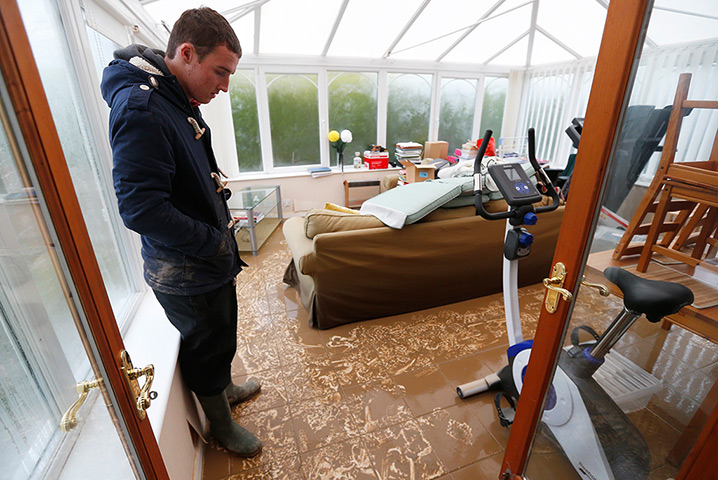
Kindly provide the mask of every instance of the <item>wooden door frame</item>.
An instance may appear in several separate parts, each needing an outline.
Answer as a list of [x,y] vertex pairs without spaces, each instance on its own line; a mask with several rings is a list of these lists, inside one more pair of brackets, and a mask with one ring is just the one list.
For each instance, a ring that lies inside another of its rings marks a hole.
[[[577,293],[587,256],[594,224],[599,212],[598,205],[605,185],[606,175],[618,137],[625,104],[631,92],[634,70],[637,66],[645,34],[643,28],[650,15],[653,0],[612,0],[609,5],[602,41],[597,61],[579,149],[572,179],[572,194],[566,206],[553,263],[562,262],[567,270],[564,288]],[[533,440],[540,422],[545,400],[557,363],[573,305],[560,300],[557,312],[551,315],[542,307],[525,381],[503,461],[499,478],[520,478],[525,473]],[[682,468],[679,478],[684,478],[687,471],[704,471],[712,456],[705,453],[708,439],[718,436],[718,427],[715,420],[707,425]]]
[[120,353],[124,347],[90,240],[40,77],[16,0],[0,0],[0,66],[22,135],[57,236],[62,253],[85,317],[87,330],[85,334],[93,338],[104,372],[103,381],[115,394],[111,395],[103,388],[104,399],[117,405],[132,443],[133,454],[137,456],[144,474],[149,479],[169,479],[159,448],[148,418],[142,421],[136,416],[133,395],[121,372]]

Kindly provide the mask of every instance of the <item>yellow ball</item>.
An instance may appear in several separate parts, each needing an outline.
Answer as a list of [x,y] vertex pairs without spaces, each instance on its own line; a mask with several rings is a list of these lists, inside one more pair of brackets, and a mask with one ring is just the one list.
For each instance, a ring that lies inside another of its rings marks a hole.
[[335,130],[329,131],[328,138],[330,142],[335,142],[340,139],[340,134]]

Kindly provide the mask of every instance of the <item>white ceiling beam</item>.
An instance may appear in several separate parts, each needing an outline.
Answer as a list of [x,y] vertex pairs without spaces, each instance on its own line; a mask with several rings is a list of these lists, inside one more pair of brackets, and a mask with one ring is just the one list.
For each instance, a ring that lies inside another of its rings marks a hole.
[[504,0],[499,0],[485,12],[474,25],[474,26],[465,32],[435,60],[440,61],[449,53],[471,33],[476,29],[481,22],[489,18],[492,13],[506,1]]
[[430,2],[432,0],[424,0],[401,31],[382,56],[382,58],[387,58],[391,53],[394,47],[396,46],[416,20],[422,12]]
[[[439,36],[419,43],[415,45],[398,50],[392,52],[393,55],[402,52],[424,45],[443,38],[454,34],[461,31],[474,27],[474,28],[480,24],[485,22],[502,16],[526,5],[530,4],[535,0],[530,0],[525,3],[518,6],[497,14],[490,17],[483,18],[472,24],[459,28],[455,30]],[[438,58],[434,61],[440,61],[442,58]]]
[[607,10],[608,8],[608,1],[604,0],[596,0],[596,2]]
[[529,31],[529,35],[525,67],[528,68],[531,64],[532,55],[534,44],[535,35],[537,23],[537,19],[539,4],[539,0],[535,0],[532,9],[531,19]]
[[271,0],[257,0],[256,2],[252,2],[252,6],[250,6],[244,9],[230,18],[228,18],[228,22],[231,24],[237,21],[245,16],[250,13],[257,10],[270,1]]
[[228,16],[255,6],[262,0],[254,0],[244,4],[233,7],[219,13],[227,18]]
[[[658,46],[656,43],[647,36],[645,38],[645,43],[650,47],[654,48]],[[607,10],[608,8],[608,2],[605,0],[594,0],[605,9]],[[658,7],[654,7],[654,9],[656,8]]]
[[321,54],[322,56],[326,56],[333,40],[340,24],[348,4],[350,0],[344,0],[340,8],[335,20],[332,30],[329,35],[326,42]]
[[319,69],[345,71],[368,72],[381,71],[418,73],[437,72],[452,72],[449,74],[470,77],[478,74],[507,75],[511,69],[521,68],[517,66],[491,65],[482,65],[477,62],[440,62],[390,58],[385,59],[373,57],[346,57],[311,55],[294,55],[264,54],[256,55],[249,53],[241,59],[241,68],[266,67],[274,71],[310,72],[314,73]]
[[665,7],[653,6],[654,10],[661,10],[680,14],[700,17],[714,20],[718,20],[718,16],[707,15],[702,13],[693,12]]
[[259,52],[260,40],[261,16],[262,9],[260,7],[255,9],[254,14],[255,15],[254,20],[254,53],[256,56]]
[[544,29],[539,25],[536,25],[536,30],[541,33],[562,48],[572,55],[577,59],[584,58],[568,46],[552,35]]
[[529,29],[504,47],[485,61],[484,60],[483,65],[487,64],[510,48],[525,37],[530,34],[530,29]]

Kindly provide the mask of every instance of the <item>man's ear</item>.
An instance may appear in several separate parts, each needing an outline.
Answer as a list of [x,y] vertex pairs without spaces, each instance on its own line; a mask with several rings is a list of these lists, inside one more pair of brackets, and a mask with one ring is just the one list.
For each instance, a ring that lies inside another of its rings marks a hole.
[[179,55],[182,60],[187,64],[191,63],[193,58],[196,53],[193,45],[188,42],[184,42],[177,47],[179,50]]

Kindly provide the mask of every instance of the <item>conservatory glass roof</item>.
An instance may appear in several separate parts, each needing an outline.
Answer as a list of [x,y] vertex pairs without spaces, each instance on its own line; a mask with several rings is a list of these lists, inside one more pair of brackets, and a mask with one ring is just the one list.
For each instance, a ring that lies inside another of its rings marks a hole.
[[[237,31],[245,56],[321,56],[342,58],[391,59],[453,63],[467,63],[491,66],[524,67],[597,56],[609,0],[243,0],[139,0],[158,24],[163,22],[169,29],[184,9],[205,5],[222,13]],[[656,0],[647,36],[646,47],[665,46],[678,41],[712,39],[718,36],[718,3],[714,0]]]

